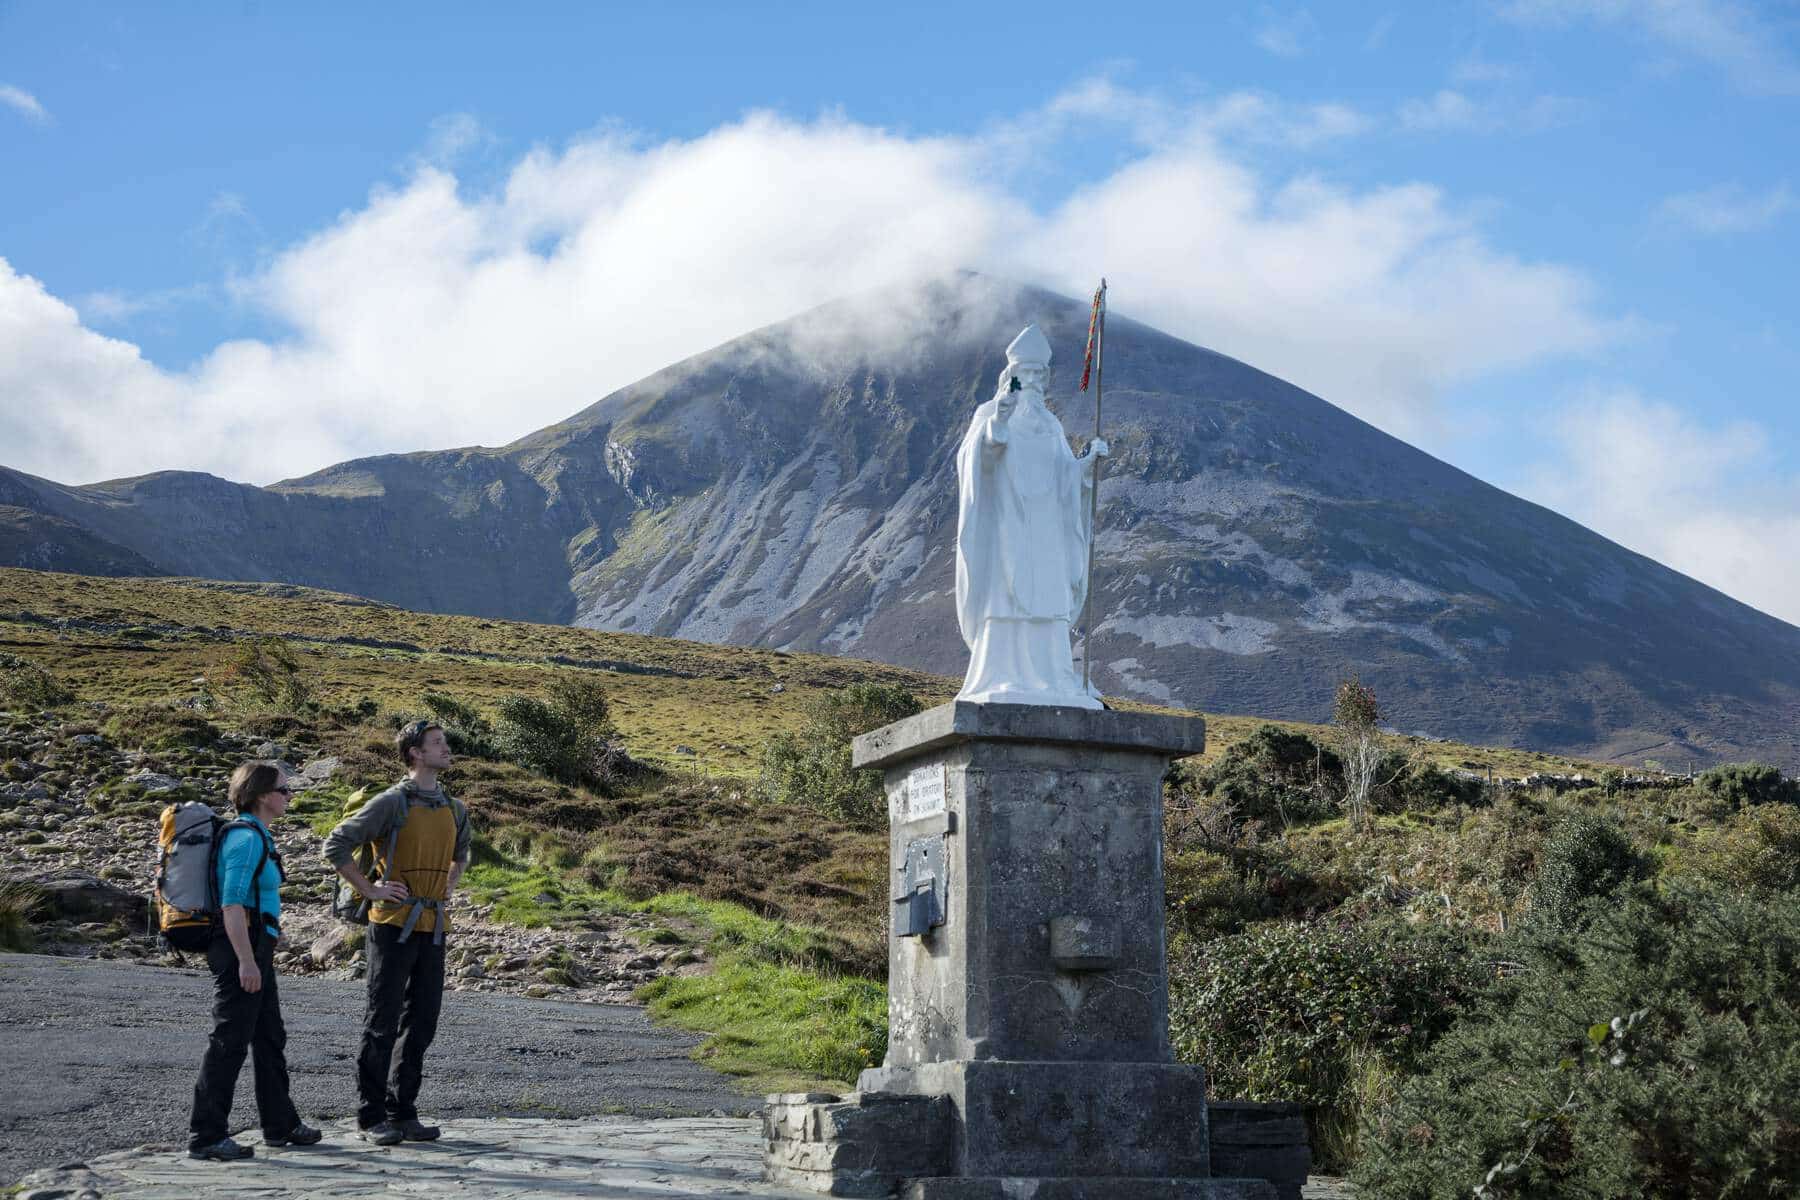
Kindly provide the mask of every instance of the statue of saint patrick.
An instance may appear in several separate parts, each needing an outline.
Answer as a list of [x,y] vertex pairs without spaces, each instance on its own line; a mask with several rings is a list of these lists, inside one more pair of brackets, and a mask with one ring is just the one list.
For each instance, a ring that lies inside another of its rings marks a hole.
[[958,701],[1102,707],[1097,691],[1085,686],[1073,660],[1071,631],[1086,598],[1094,469],[1090,456],[1106,457],[1108,444],[1097,437],[1080,459],[1073,454],[1060,421],[1044,404],[1052,348],[1037,327],[1031,324],[1007,347],[1007,362],[994,398],[978,408],[956,455],[959,492],[955,595],[961,632],[972,656]]

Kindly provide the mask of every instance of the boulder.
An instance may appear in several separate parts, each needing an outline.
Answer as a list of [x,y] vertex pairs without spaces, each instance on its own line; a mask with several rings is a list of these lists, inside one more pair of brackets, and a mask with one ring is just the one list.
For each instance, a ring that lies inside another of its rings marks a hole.
[[128,890],[91,875],[68,872],[24,880],[42,892],[48,908],[62,918],[83,922],[110,922],[122,919],[148,921],[148,894]]

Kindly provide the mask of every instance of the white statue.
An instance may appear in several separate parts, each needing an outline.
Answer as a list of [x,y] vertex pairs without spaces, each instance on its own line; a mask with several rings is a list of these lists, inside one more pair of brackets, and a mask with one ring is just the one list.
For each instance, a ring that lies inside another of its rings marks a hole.
[[1044,406],[1051,348],[1043,334],[1031,324],[1011,343],[995,397],[977,410],[957,454],[959,494],[956,569],[958,624],[972,656],[958,701],[1102,707],[1097,691],[1085,686],[1073,660],[1071,632],[1086,597],[1094,465],[1088,455],[1107,456],[1107,443],[1096,437],[1082,459],[1074,456],[1059,420]]

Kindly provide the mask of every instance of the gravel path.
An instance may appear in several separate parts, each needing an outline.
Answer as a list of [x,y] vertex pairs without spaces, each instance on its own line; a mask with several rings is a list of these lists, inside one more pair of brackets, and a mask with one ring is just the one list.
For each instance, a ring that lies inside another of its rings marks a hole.
[[[31,1170],[144,1143],[184,1143],[191,1092],[210,1025],[211,979],[201,972],[82,959],[0,954],[0,1187]],[[478,1116],[589,1117],[603,1114],[682,1115],[753,1112],[762,1099],[734,1092],[727,1080],[688,1059],[695,1036],[653,1026],[638,1007],[531,1000],[506,995],[447,992],[439,1032],[428,1058],[421,1114],[428,1120]],[[353,1069],[365,994],[361,982],[282,976],[281,985],[294,1102],[308,1118],[340,1118],[355,1112]],[[233,1110],[233,1127],[256,1127],[247,1063]]]

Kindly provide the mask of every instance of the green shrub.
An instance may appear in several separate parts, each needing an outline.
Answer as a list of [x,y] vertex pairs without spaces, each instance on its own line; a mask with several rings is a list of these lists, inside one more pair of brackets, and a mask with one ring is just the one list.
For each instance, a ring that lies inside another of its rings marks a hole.
[[1377,806],[1386,811],[1430,812],[1459,805],[1473,806],[1484,802],[1485,792],[1481,781],[1453,774],[1436,763],[1418,760],[1406,761],[1397,755],[1390,755],[1377,776],[1383,782]]
[[1394,1099],[1370,1112],[1354,1177],[1362,1200],[1466,1200],[1470,1197],[1586,1200],[1596,1197],[1780,1198],[1800,1194],[1800,1018],[1793,988],[1800,971],[1800,898],[1790,893],[1733,894],[1727,889],[1639,886],[1589,906],[1592,913],[1581,929],[1538,929],[1516,943],[1523,969],[1496,985],[1431,1051]]
[[1564,819],[1552,831],[1541,852],[1537,876],[1532,885],[1531,918],[1537,923],[1565,926],[1581,917],[1583,901],[1605,895],[1646,873],[1646,865],[1618,823],[1598,814],[1578,813]]
[[267,636],[237,643],[230,652],[223,666],[213,673],[213,694],[226,707],[242,712],[300,713],[311,708],[311,689],[303,674],[299,655],[284,638]]
[[[1227,749],[1219,759],[1203,767],[1179,764],[1171,772],[1167,793],[1171,814],[1171,843],[1182,845],[1191,827],[1184,817],[1228,810],[1238,822],[1256,821],[1281,828],[1326,819],[1335,810],[1334,796],[1342,790],[1342,769],[1338,755],[1304,735],[1267,723]],[[1201,835],[1202,842],[1213,840],[1204,822],[1191,830]]]
[[1362,1094],[1368,1079],[1409,1069],[1434,1038],[1447,1029],[1476,986],[1481,971],[1465,942],[1448,935],[1388,929],[1283,922],[1259,927],[1208,943],[1178,947],[1171,964],[1170,1033],[1179,1058],[1207,1066],[1212,1092],[1221,1097],[1298,1101],[1307,1106],[1315,1153],[1325,1164],[1336,1165],[1351,1156]]
[[31,660],[9,653],[0,653],[0,708],[36,711],[53,708],[75,700],[75,693],[44,667]]
[[1235,933],[1249,921],[1263,914],[1265,895],[1231,856],[1214,850],[1194,849],[1169,852],[1165,862],[1165,887],[1167,919],[1172,932],[1199,937]]
[[820,696],[808,703],[805,724],[797,733],[779,733],[771,738],[763,757],[760,788],[766,799],[802,806],[864,829],[885,828],[887,810],[880,771],[852,769],[851,738],[922,711],[917,699],[898,685],[861,683]]
[[1768,803],[1800,804],[1800,781],[1784,778],[1776,767],[1758,763],[1720,765],[1703,773],[1695,780],[1695,786],[1733,809]]
[[1787,805],[1760,805],[1735,814],[1722,828],[1702,831],[1679,860],[1679,871],[1736,888],[1800,889],[1800,808]]
[[109,716],[103,728],[107,736],[118,745],[152,751],[167,751],[204,748],[212,745],[220,736],[219,730],[206,717],[191,709],[167,705],[146,705],[119,709]]
[[495,742],[493,724],[470,704],[443,693],[427,692],[419,698],[428,716],[442,726],[451,749],[457,755],[493,759],[501,757]]
[[612,725],[603,689],[594,680],[561,680],[551,688],[549,702],[526,696],[511,696],[501,702],[491,746],[495,755],[566,784],[586,785],[603,790],[649,773],[645,767],[628,756]]

